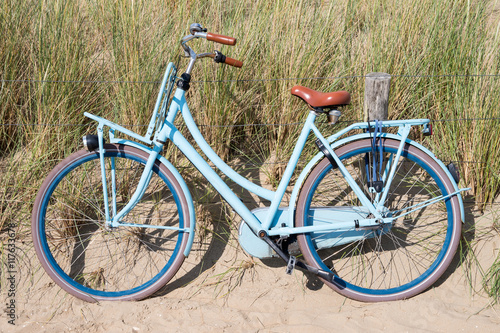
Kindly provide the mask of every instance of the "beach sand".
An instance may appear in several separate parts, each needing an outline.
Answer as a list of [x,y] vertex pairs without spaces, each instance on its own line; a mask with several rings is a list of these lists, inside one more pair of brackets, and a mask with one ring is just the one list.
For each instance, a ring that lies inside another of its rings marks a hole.
[[[304,332],[328,332],[339,329],[343,332],[462,332],[498,332],[500,323],[500,306],[492,305],[482,289],[481,269],[488,268],[497,256],[500,246],[500,239],[497,233],[491,231],[492,221],[499,218],[500,213],[490,210],[483,214],[468,214],[469,226],[474,224],[474,230],[464,234],[473,245],[461,264],[459,255],[443,278],[427,291],[408,300],[373,304],[357,302],[340,296],[316,279],[296,270],[290,275],[285,274],[285,265],[278,259],[263,261],[249,257],[239,248],[234,229],[227,237],[214,237],[195,249],[172,282],[156,295],[140,302],[106,302],[90,304],[68,295],[52,282],[40,267],[29,242],[19,243],[17,248],[25,254],[19,256],[15,302],[16,312],[15,326],[9,324],[5,311],[0,319],[0,331],[33,333],[52,332]],[[8,301],[6,290],[2,287],[2,299]]]

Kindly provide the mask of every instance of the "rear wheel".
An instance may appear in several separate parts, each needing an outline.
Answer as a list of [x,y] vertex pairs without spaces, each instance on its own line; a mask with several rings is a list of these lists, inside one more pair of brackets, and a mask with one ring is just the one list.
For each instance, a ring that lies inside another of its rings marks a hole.
[[[334,273],[334,282],[323,282],[344,296],[358,300],[371,302],[397,300],[411,297],[431,286],[444,272],[451,262],[458,246],[461,232],[460,210],[457,195],[415,211],[375,230],[356,230],[329,232],[318,232],[298,235],[298,241],[305,259],[309,265]],[[384,217],[394,217],[409,211],[405,209],[438,197],[454,192],[454,187],[443,169],[427,154],[414,146],[406,145],[399,161],[394,161],[400,141],[389,139],[380,139],[383,148],[382,175],[393,162],[398,164],[385,204]],[[296,223],[298,227],[322,223],[334,223],[347,220],[370,218],[370,214],[362,205],[337,168],[333,168],[330,162],[325,157],[313,169],[304,183],[297,202]],[[377,193],[372,193],[367,186],[367,171],[373,177],[370,164],[373,159],[370,139],[349,143],[335,151],[350,174],[372,202],[377,200]]]
[[[188,205],[181,187],[166,166],[156,161],[150,183],[142,198],[122,222],[147,225],[151,228],[124,226],[113,228],[105,226],[105,209],[99,153],[82,150],[73,154],[56,166],[44,182],[35,200],[32,219],[32,233],[35,250],[44,269],[57,284],[69,293],[84,300],[92,302],[102,300],[135,300],[147,297],[167,283],[174,275],[182,264],[189,233],[185,231],[190,225]],[[104,149],[110,213],[112,210],[112,169],[115,169],[116,189],[116,206],[117,212],[128,203],[137,186],[148,157],[146,153],[136,148],[120,145],[106,144]],[[161,229],[157,227],[168,227],[171,229]]]

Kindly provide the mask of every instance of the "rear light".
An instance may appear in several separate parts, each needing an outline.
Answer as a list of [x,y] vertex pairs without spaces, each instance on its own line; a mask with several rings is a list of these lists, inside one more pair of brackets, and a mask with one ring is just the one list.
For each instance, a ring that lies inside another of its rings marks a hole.
[[422,130],[424,136],[431,136],[433,134],[432,125],[433,124],[428,123],[424,125],[424,127],[423,132]]

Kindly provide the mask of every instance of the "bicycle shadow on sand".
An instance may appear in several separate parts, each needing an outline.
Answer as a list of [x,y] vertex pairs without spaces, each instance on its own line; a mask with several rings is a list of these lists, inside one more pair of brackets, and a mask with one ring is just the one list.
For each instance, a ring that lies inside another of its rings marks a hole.
[[[173,280],[150,297],[159,297],[164,296],[177,289],[192,283],[204,283],[195,281],[206,272],[212,269],[223,256],[228,246],[237,246],[236,252],[244,252],[237,241],[239,224],[242,220],[202,175],[197,172],[184,175],[195,204],[196,223],[195,240],[190,254]],[[243,176],[259,185],[261,184],[262,176],[261,167],[264,162],[255,163],[255,160],[245,159],[233,161],[236,165],[235,170]],[[269,206],[268,202],[263,203],[258,196],[252,194],[227,178],[223,176],[225,182],[250,210],[260,207]]]

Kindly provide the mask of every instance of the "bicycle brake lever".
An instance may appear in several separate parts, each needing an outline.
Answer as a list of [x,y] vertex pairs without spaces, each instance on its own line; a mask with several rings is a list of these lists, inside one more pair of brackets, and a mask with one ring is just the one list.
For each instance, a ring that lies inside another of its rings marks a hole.
[[214,52],[215,56],[214,57],[214,61],[217,63],[224,63],[226,59],[226,56],[224,55],[219,51],[215,50]]

